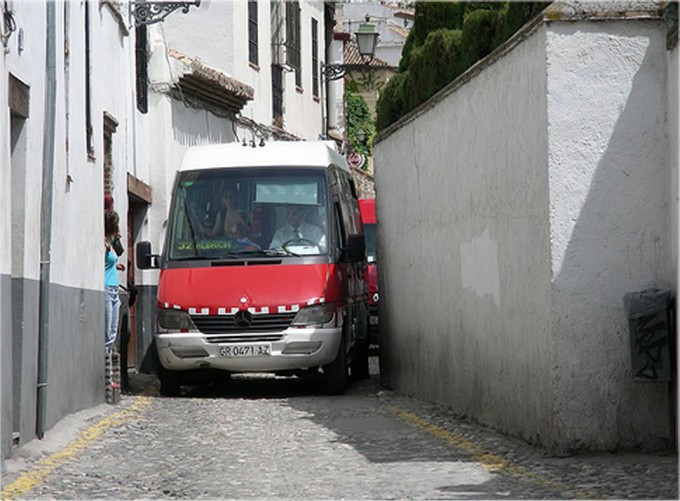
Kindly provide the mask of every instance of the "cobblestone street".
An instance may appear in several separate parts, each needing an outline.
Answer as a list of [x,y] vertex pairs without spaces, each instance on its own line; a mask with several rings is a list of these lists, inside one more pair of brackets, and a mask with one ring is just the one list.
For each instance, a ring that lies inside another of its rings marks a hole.
[[[104,405],[84,419],[72,437],[48,451],[40,441],[32,442],[5,463],[2,482],[3,499],[241,499],[245,498],[330,499],[555,499],[559,498],[678,499],[677,455],[673,453],[634,453],[555,458],[519,442],[454,418],[445,410],[380,388],[375,366],[370,381],[354,382],[344,397],[329,397],[320,393],[316,385],[292,379],[236,377],[225,387],[194,387],[177,399],[159,398],[157,382],[151,376],[133,375],[133,392],[116,405]],[[46,436],[45,443],[59,435],[59,425]]]

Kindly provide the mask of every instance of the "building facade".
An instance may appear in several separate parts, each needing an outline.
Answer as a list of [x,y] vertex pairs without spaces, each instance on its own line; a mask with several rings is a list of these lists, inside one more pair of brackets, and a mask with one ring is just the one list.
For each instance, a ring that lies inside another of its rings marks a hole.
[[[0,225],[3,244],[0,258],[2,362],[2,455],[7,458],[13,447],[21,445],[46,431],[65,415],[104,402],[104,352],[103,249],[104,238],[103,199],[105,187],[119,200],[124,199],[127,168],[132,154],[134,105],[131,94],[119,90],[131,88],[133,47],[125,13],[113,2],[5,2],[2,7],[5,23],[2,41],[0,101],[4,112],[0,119],[2,163],[2,205]],[[124,215],[126,204],[115,207]]]

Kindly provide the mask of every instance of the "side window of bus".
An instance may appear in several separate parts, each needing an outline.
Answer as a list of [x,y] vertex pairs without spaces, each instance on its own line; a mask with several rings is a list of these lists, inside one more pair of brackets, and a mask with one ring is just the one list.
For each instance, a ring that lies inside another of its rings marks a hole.
[[358,212],[358,205],[354,198],[350,195],[353,193],[353,184],[351,181],[350,175],[344,172],[341,172],[339,178],[340,178],[341,192],[340,197],[342,205],[342,211],[345,216],[343,220],[345,227],[345,231],[346,235],[358,233],[358,228],[356,223],[356,219]]
[[343,248],[346,243],[346,233],[345,228],[343,222],[342,212],[340,202],[336,200],[333,205],[335,214],[334,215],[334,239],[337,245],[337,248]]

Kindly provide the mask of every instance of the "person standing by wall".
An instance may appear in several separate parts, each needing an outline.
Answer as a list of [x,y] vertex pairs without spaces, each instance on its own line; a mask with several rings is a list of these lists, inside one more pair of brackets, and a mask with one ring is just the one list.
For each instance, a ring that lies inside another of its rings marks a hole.
[[120,241],[119,216],[114,210],[105,211],[105,338],[106,351],[105,355],[106,365],[106,399],[108,403],[114,403],[118,401],[120,390],[119,374],[114,374],[114,365],[118,366],[119,356],[116,349],[116,341],[118,330],[118,322],[120,302],[117,272],[125,270],[125,266],[117,262],[118,256],[122,254],[124,250]]
[[105,214],[105,323],[105,345],[110,353],[116,341],[117,332],[119,301],[119,284],[117,275],[117,271],[121,271],[125,270],[125,266],[117,262],[118,251],[113,249],[119,236],[119,215],[114,211],[107,211]]

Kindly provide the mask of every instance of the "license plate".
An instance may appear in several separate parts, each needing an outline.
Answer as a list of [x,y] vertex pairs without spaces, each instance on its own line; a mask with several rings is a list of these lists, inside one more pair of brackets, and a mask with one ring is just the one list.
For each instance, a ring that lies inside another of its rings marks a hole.
[[221,346],[219,349],[219,355],[222,357],[226,357],[230,358],[241,357],[267,356],[271,354],[271,344],[249,344],[247,345],[237,345]]
[[370,319],[370,325],[378,325],[379,323],[379,318],[376,316],[371,316]]

